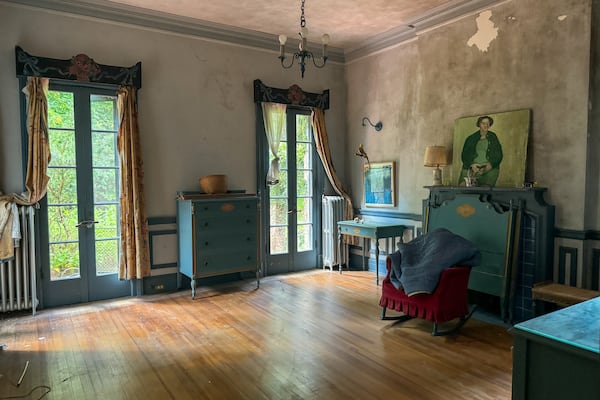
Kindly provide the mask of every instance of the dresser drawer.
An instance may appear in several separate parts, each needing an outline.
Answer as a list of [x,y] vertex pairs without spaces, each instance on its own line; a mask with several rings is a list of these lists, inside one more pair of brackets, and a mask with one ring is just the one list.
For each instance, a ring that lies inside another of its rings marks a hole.
[[204,215],[195,215],[195,227],[197,234],[203,232],[208,232],[227,231],[231,232],[234,230],[251,230],[256,231],[258,222],[256,213],[252,214],[242,215],[233,215],[227,214],[219,216],[211,215],[210,216]]
[[236,251],[223,254],[211,254],[206,252],[197,259],[197,265],[194,278],[222,274],[232,273],[242,271],[252,271],[256,270],[257,260],[256,248],[254,247],[248,252],[240,252]]
[[193,206],[193,211],[195,216],[223,218],[229,216],[256,215],[257,207],[256,201],[248,200],[242,200],[240,201],[209,201],[195,202]]
[[200,235],[196,238],[196,250],[200,255],[206,252],[221,253],[226,253],[239,250],[243,248],[249,248],[256,251],[257,247],[257,237],[255,229],[254,231],[245,233],[243,232],[228,232],[224,231],[207,233]]

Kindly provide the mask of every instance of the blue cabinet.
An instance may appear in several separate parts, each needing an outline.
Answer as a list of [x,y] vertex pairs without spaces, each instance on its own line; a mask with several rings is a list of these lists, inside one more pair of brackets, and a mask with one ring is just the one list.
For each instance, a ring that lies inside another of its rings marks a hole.
[[258,286],[260,271],[258,237],[259,239],[258,197],[253,195],[198,195],[180,196],[177,202],[178,247],[180,272],[191,279],[192,297],[195,297],[196,280],[201,278],[247,271],[255,272]]
[[600,297],[598,297],[515,325],[511,331],[514,335],[512,393],[512,400],[561,400],[565,399],[596,400],[600,398]]

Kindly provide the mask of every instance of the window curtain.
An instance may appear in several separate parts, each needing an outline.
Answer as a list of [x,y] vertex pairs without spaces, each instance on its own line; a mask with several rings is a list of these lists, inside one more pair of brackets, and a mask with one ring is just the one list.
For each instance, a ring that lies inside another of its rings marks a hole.
[[28,153],[26,179],[25,184],[27,191],[20,194],[14,193],[0,196],[0,259],[12,258],[14,254],[14,239],[20,239],[20,229],[15,204],[26,205],[33,205],[43,198],[46,194],[49,178],[47,174],[48,165],[51,157],[48,139],[48,108],[47,97],[49,78],[29,77],[23,90],[27,100],[27,113]]
[[150,266],[148,229],[143,179],[143,170],[139,128],[138,123],[136,96],[136,88],[127,86],[119,88],[118,95],[118,108],[120,116],[120,123],[118,135],[118,149],[120,161],[121,175],[120,183],[121,191],[120,199],[121,211],[121,250],[119,278],[130,280],[142,278],[151,274]]
[[286,120],[286,104],[262,102],[263,116],[266,134],[272,158],[270,164],[266,179],[267,186],[272,186],[279,183],[279,158],[277,155],[280,142],[285,128]]
[[314,135],[317,151],[329,180],[336,193],[344,198],[345,201],[344,220],[350,220],[354,217],[352,200],[349,194],[345,191],[341,182],[335,170],[332,160],[329,144],[327,131],[325,122],[324,111],[318,108],[312,108],[312,122]]
[[27,99],[27,116],[28,150],[26,181],[25,183],[27,191],[20,194],[16,193],[0,196],[0,199],[10,201],[22,205],[33,205],[43,198],[46,194],[49,178],[47,174],[48,165],[51,157],[48,139],[48,110],[47,95],[49,82],[49,78],[32,77],[28,77],[27,84],[23,90]]

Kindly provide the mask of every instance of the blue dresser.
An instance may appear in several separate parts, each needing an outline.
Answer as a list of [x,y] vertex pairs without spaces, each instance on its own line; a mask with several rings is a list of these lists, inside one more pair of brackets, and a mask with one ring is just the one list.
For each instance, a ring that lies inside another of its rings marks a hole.
[[257,287],[259,283],[260,268],[258,239],[259,235],[258,200],[256,195],[234,194],[212,195],[201,194],[187,195],[180,195],[177,201],[177,214],[178,248],[180,272],[191,279],[192,297],[195,298],[196,280],[201,278],[247,271],[256,272]]

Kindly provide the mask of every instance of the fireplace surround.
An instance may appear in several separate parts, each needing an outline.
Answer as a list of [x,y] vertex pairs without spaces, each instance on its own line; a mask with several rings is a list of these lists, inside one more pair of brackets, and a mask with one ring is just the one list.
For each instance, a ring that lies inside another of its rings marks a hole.
[[[506,278],[509,307],[503,317],[508,323],[515,323],[530,319],[544,312],[541,305],[537,305],[532,298],[532,288],[534,284],[546,281],[551,281],[553,277],[554,220],[555,208],[544,200],[544,195],[548,189],[538,187],[524,188],[480,187],[428,186],[429,196],[424,202],[424,211],[423,215],[427,215],[428,209],[437,208],[457,199],[478,197],[481,201],[506,210],[514,210],[518,216],[518,223],[514,227],[519,230],[514,232],[515,246],[508,261],[511,272]],[[481,301],[486,296],[474,296]]]

